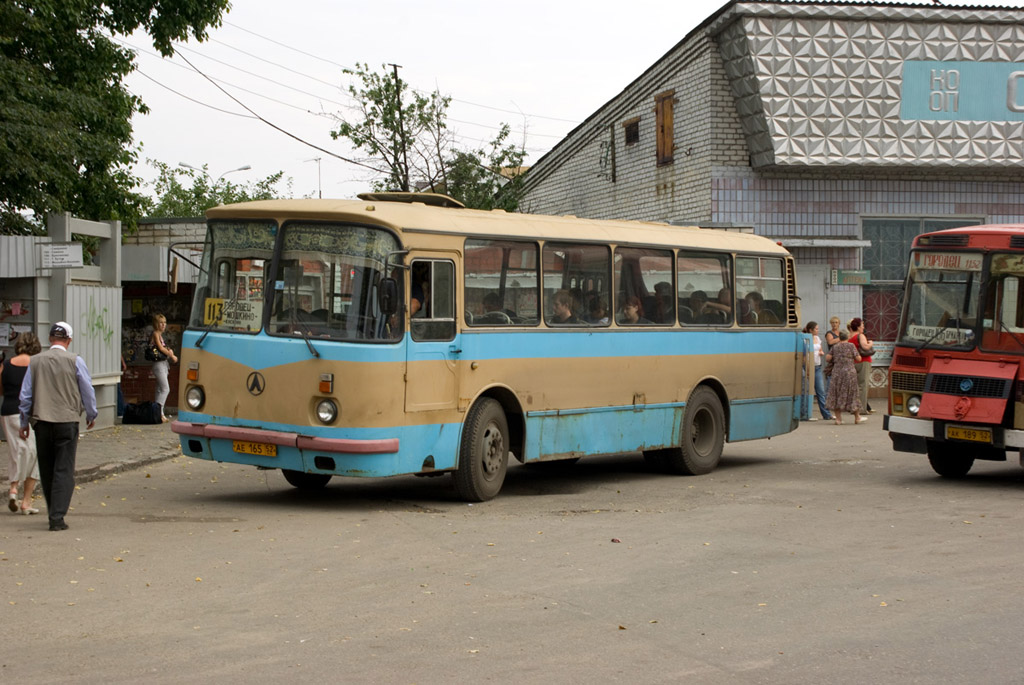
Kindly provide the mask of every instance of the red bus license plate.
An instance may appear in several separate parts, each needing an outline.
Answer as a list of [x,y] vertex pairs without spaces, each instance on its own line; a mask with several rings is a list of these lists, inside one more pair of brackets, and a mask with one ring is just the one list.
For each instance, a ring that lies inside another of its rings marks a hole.
[[233,452],[260,456],[277,457],[277,446],[273,444],[243,441],[233,441]]

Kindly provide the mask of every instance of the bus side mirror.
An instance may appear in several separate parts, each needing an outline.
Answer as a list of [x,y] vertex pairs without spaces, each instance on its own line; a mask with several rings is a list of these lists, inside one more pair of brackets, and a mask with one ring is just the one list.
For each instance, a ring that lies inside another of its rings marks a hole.
[[380,283],[378,299],[379,299],[379,308],[383,314],[389,316],[397,313],[399,300],[398,295],[398,288],[397,281],[392,278],[385,278]]

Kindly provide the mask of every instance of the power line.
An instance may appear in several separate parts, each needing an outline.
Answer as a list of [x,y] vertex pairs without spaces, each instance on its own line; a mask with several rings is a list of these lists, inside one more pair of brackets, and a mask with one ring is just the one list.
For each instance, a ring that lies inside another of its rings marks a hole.
[[208,76],[196,67],[184,56],[180,55],[181,59],[199,74],[205,78],[228,97],[253,115],[263,123],[297,141],[312,148],[345,162],[369,169],[377,173],[385,173],[387,172],[367,164],[350,159],[314,144],[307,141],[271,122],[264,118],[230,93],[221,86],[213,79]]
[[135,69],[137,73],[163,88],[181,97],[194,103],[214,110],[226,114],[248,119],[256,119],[256,117],[219,108],[186,95],[166,85],[142,71],[141,69]]
[[[340,68],[344,70],[353,71],[353,68],[315,54],[304,51],[251,30],[229,21],[224,21],[224,23],[242,31],[287,49]],[[580,123],[576,120],[526,113],[520,111],[510,110],[456,98],[451,99],[460,103],[504,113],[575,124]],[[422,95],[422,91],[412,89]]]

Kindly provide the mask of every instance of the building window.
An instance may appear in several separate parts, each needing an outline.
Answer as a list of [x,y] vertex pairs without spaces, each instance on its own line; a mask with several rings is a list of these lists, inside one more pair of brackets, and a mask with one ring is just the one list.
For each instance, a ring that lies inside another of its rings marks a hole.
[[640,118],[636,117],[623,123],[625,141],[625,145],[630,146],[639,142],[640,135],[639,132],[639,126]]
[[922,233],[984,223],[979,219],[958,219],[921,217],[909,218],[863,218],[862,223],[862,234],[864,239],[871,242],[871,246],[863,249],[862,268],[871,272],[871,285],[862,287],[862,311],[868,337],[889,342],[896,339],[902,307],[903,283],[907,273],[907,264],[912,243],[915,237]]
[[664,165],[673,163],[674,141],[673,112],[674,96],[674,91],[668,91],[655,96],[655,103],[657,142],[657,165]]

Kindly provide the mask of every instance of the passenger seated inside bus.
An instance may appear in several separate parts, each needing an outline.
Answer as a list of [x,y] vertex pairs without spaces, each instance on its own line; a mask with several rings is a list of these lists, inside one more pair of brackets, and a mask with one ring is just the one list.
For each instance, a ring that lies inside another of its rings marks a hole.
[[507,325],[513,323],[516,316],[514,312],[508,309],[503,309],[500,295],[496,292],[487,292],[483,299],[483,305],[484,313],[474,318],[471,322],[477,325],[485,324],[500,325]]
[[565,290],[560,290],[555,292],[551,299],[552,300],[551,313],[548,319],[548,324],[559,325],[577,325],[581,322],[572,309],[573,299],[569,291]]
[[731,288],[723,287],[719,291],[716,301],[709,301],[706,306],[712,310],[718,312],[723,323],[730,323],[733,309],[732,294]]
[[690,306],[690,300],[692,293],[682,293],[678,300],[678,313],[680,323],[687,324],[693,323],[693,312]]
[[663,281],[655,284],[653,300],[645,309],[649,316],[652,322],[662,324],[672,324],[675,320],[675,313],[673,305],[672,286],[670,282]]
[[642,304],[639,298],[635,296],[628,296],[623,302],[622,308],[616,318],[616,322],[620,325],[642,325],[652,323],[648,319],[644,318],[644,312]]
[[415,317],[422,318],[428,316],[429,296],[429,264],[420,262],[413,265],[411,277],[411,295],[409,311],[411,317]]
[[588,312],[585,318],[586,323],[596,326],[603,326],[609,324],[609,319],[606,307],[603,302],[603,298],[597,295],[592,295],[589,299]]
[[780,319],[772,310],[765,307],[765,303],[763,295],[757,291],[752,291],[745,296],[747,308],[743,323],[758,325],[777,325],[781,323]]

